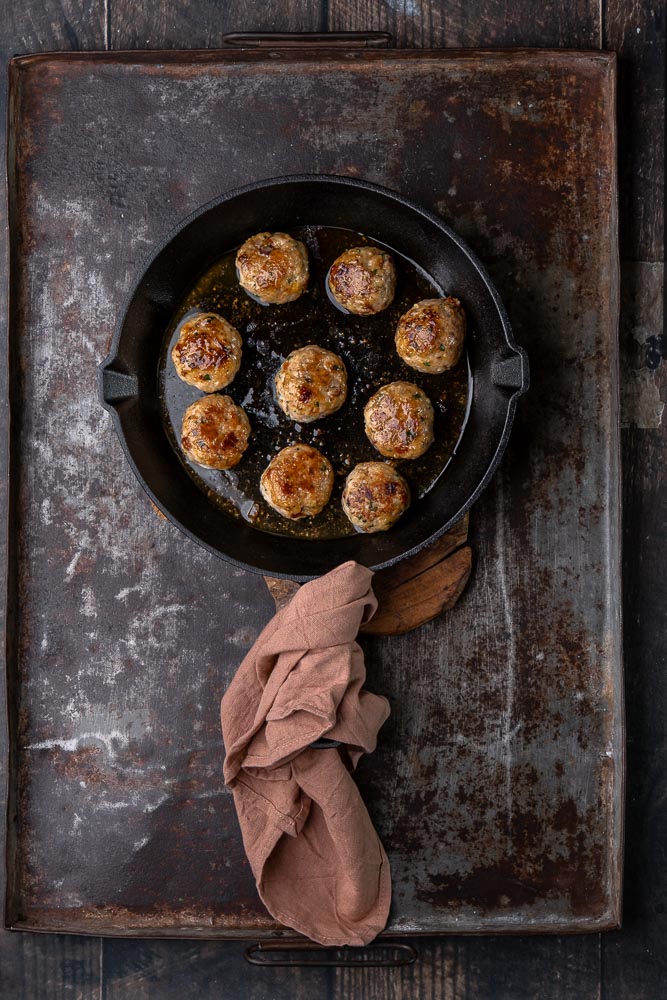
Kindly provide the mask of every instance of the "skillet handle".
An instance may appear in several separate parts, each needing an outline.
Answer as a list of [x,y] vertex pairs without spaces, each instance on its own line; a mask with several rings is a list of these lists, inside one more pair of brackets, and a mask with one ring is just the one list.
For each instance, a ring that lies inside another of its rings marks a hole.
[[222,35],[222,45],[241,48],[281,48],[295,49],[318,48],[381,48],[389,46],[394,39],[390,33],[382,32],[287,33],[279,32],[236,32]]
[[110,407],[128,398],[138,395],[139,389],[138,380],[136,374],[130,374],[113,367],[113,362],[105,362],[98,367],[98,391],[100,399],[103,405]]
[[530,382],[529,364],[526,352],[521,348],[517,346],[514,353],[509,357],[495,364],[492,370],[492,381],[495,386],[516,390],[519,396],[528,390]]

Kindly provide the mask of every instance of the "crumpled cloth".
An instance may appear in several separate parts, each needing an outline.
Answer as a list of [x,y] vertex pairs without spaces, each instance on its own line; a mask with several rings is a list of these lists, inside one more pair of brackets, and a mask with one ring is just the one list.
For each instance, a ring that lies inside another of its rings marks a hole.
[[[226,754],[224,780],[232,790],[246,851],[262,901],[275,919],[324,945],[366,945],[386,926],[391,896],[389,862],[351,773],[363,753],[375,750],[377,732],[390,713],[386,698],[362,690],[365,679],[364,654],[355,640],[361,624],[374,615],[377,605],[371,586],[372,572],[352,561],[301,587],[288,604],[269,622],[238,669],[221,702],[221,721]],[[341,741],[341,748],[314,749],[310,744],[322,737]]]

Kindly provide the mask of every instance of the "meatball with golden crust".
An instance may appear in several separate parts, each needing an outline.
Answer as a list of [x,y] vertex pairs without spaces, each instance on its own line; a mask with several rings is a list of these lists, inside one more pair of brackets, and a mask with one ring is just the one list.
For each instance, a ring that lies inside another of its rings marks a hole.
[[304,423],[312,422],[336,412],[344,403],[347,391],[347,372],[342,359],[334,353],[315,345],[309,345],[290,353],[279,369],[275,379],[276,397],[281,408],[290,419]]
[[392,258],[388,253],[374,246],[364,246],[347,250],[336,259],[331,268],[327,279],[330,292],[337,303],[348,312],[359,315],[372,315],[380,312],[390,305],[394,297],[396,282],[396,272]]
[[181,441],[182,447],[187,457],[197,464],[210,468],[221,470],[230,469],[238,463],[247,447],[251,430],[249,421],[245,411],[228,396],[212,395],[199,398],[186,409],[183,419]]
[[423,372],[439,374],[453,367],[460,360],[466,331],[466,319],[464,310],[459,300],[453,296],[439,299],[426,299],[416,303],[399,320],[395,336],[396,349],[401,358],[411,367]]
[[327,458],[317,449],[308,445],[299,443],[283,449],[274,457],[261,476],[260,485],[261,494],[269,505],[284,517],[293,520],[317,515],[324,507],[330,498],[334,481],[333,468]]
[[347,517],[358,531],[366,533],[385,531],[392,527],[410,505],[410,493],[408,485],[403,476],[388,463],[380,462],[365,462],[357,465],[347,477],[342,496],[342,507]]
[[431,402],[423,391],[413,383],[398,381],[384,386],[370,398],[364,409],[365,431],[372,444],[383,456],[399,459],[417,459],[428,449],[434,440],[433,431],[434,414]]
[[302,295],[308,285],[309,269],[307,250],[303,243],[284,233],[263,232],[250,237],[239,249],[236,256],[236,266],[240,284],[248,293],[265,304],[281,304],[294,301]]
[[208,312],[198,314],[183,322],[177,342],[172,349],[171,356],[178,376],[187,383],[205,392],[214,392],[227,386],[232,382],[241,367],[242,339],[237,330],[223,318],[215,313]]

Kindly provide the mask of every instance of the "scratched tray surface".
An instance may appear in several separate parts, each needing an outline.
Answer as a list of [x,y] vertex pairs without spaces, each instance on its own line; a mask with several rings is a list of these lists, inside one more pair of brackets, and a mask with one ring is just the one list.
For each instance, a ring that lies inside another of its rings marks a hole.
[[156,516],[126,462],[96,392],[95,367],[104,356],[124,297],[144,258],[184,215],[234,186],[272,175],[314,171],[363,177],[398,189],[442,215],[487,263],[531,362],[533,388],[521,404],[507,456],[472,518],[476,563],[470,585],[452,613],[403,638],[365,638],[369,688],[388,696],[393,710],[376,752],[359,766],[359,783],[392,862],[393,900],[389,928],[395,932],[590,930],[614,926],[619,914],[623,754],[619,620],[614,69],[611,56],[590,53],[226,53],[28,57],[12,64],[10,153],[12,470],[8,672],[12,755],[7,922],[13,927],[107,933],[261,937],[282,933],[260,904],[244,854],[231,797],[223,787],[219,697],[273,608],[262,581],[207,554]]

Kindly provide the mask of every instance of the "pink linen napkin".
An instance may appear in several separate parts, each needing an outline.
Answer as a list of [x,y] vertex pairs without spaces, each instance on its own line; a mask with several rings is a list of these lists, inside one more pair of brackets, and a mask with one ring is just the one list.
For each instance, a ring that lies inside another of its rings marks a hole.
[[[261,899],[274,918],[324,945],[366,945],[386,926],[391,896],[389,863],[351,773],[363,753],[375,750],[377,733],[389,714],[388,700],[361,689],[366,678],[363,653],[355,640],[361,624],[369,620],[378,606],[371,587],[372,572],[352,561],[301,587],[288,605],[271,620],[241,664],[221,702],[221,721],[226,753],[224,768],[225,783],[232,788],[244,844]],[[310,744],[323,737],[341,742],[341,748],[314,749]]]

